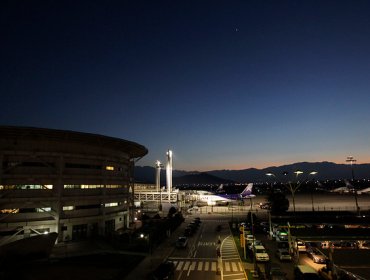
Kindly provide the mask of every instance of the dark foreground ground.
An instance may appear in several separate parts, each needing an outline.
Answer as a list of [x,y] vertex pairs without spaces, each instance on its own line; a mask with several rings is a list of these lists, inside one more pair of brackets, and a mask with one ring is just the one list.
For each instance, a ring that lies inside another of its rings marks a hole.
[[17,263],[13,262],[1,268],[0,277],[1,280],[52,280],[103,280],[113,279],[111,280],[125,279],[125,277],[143,258],[143,256],[118,254],[94,254],[94,255],[71,257],[57,260],[55,259],[40,261],[36,261],[24,263]]

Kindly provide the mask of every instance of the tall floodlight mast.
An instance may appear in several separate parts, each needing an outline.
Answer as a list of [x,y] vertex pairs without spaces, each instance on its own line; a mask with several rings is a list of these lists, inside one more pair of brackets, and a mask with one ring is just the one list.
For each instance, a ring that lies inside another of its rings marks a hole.
[[166,174],[167,188],[168,195],[170,201],[170,194],[172,190],[172,151],[170,150],[168,150],[166,154],[167,156]]
[[163,166],[159,160],[157,160],[156,163],[156,189],[158,193],[159,191],[159,201],[158,210],[161,211],[162,211],[162,196],[160,182],[160,175],[161,169]]
[[156,163],[156,191],[159,192],[160,188],[160,177],[161,167],[163,166],[160,161],[157,160]]

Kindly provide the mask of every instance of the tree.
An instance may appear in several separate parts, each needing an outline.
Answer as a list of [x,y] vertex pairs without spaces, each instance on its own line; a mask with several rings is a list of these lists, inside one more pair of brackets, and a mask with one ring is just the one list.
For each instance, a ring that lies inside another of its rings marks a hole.
[[277,193],[271,193],[268,198],[269,203],[271,208],[270,209],[271,213],[281,213],[286,212],[289,208],[289,201],[283,193],[279,192]]
[[168,216],[166,217],[171,218],[172,218],[177,211],[175,207],[172,207],[169,209]]

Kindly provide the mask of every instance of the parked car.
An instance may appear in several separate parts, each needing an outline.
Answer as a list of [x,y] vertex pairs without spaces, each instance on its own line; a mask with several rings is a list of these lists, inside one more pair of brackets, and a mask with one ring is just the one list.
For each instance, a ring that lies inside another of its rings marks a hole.
[[320,248],[327,249],[329,244],[328,242],[307,242],[305,243],[306,247],[306,250],[311,247]]
[[194,221],[192,222],[191,222],[187,225],[191,227],[192,227],[196,229],[199,227],[199,223],[198,223]]
[[276,241],[288,241],[288,233],[284,231],[278,231],[276,234]]
[[297,247],[299,252],[306,252],[306,245],[305,243],[301,241],[297,241]]
[[341,247],[344,249],[358,249],[359,245],[358,246],[358,242],[352,241],[348,241],[346,242],[341,242]]
[[176,242],[176,247],[179,248],[186,248],[188,243],[188,238],[184,236],[181,236],[180,238],[179,236]]
[[260,210],[261,209],[267,209],[267,210],[271,209],[271,203],[269,202],[263,202],[259,203]]
[[198,206],[194,206],[190,208],[186,211],[190,214],[191,214],[195,212],[199,212],[199,210],[200,210]]
[[245,240],[246,244],[252,243],[254,239],[255,239],[253,235],[248,234],[248,235],[245,236]]
[[257,245],[253,247],[253,252],[255,256],[256,260],[256,261],[267,262],[269,261],[269,256],[264,246],[260,245]]
[[288,250],[286,249],[278,249],[276,252],[276,257],[281,261],[291,261],[292,259],[291,255],[290,255]]
[[152,274],[152,279],[155,280],[169,280],[174,279],[175,264],[171,261],[169,261],[167,260],[159,265]]
[[192,222],[188,224],[185,230],[186,232],[187,230],[189,235],[184,234],[186,235],[184,236],[190,236],[194,234],[197,230],[198,228],[198,224],[197,224],[193,222]]
[[288,241],[278,241],[277,243],[276,241],[277,248],[280,249],[289,249],[289,245]]
[[192,228],[188,227],[184,229],[184,236],[188,237],[193,235],[193,233],[194,233]]
[[312,248],[312,247],[307,249],[307,255],[312,259],[314,263],[318,263],[322,264],[326,263],[326,257],[316,248]]
[[262,245],[262,244],[261,240],[255,240],[253,241],[248,243],[247,246],[248,249],[251,250],[253,249],[253,246]]

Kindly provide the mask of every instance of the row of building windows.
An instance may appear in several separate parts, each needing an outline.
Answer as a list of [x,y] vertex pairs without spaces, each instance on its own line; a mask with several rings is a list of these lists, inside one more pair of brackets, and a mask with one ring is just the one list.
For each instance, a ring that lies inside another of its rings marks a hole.
[[[18,209],[20,208],[10,209],[2,209],[1,208],[0,213],[6,214],[27,213],[35,213],[51,212],[53,208],[49,207],[44,207],[42,208],[24,208]],[[121,205],[122,205],[122,202],[110,202],[110,203],[91,205],[70,206],[63,206],[63,211],[68,211],[86,209],[91,209],[105,207],[105,208],[114,207]],[[127,204],[127,201],[124,201],[123,204]]]
[[[95,164],[75,163],[65,163],[65,168],[87,169],[96,170],[101,170],[103,169],[108,171],[112,171],[116,170],[121,172],[125,170],[125,168],[121,167],[122,166],[116,167],[112,165],[99,165]],[[21,167],[50,167],[55,168],[56,164],[53,162],[40,162],[42,161],[34,162],[29,162],[21,161],[23,162],[13,161],[4,161],[3,164],[4,169],[10,168]]]
[[47,190],[53,189],[53,185],[30,185],[26,184],[28,185],[0,185],[0,190],[13,190],[18,189],[16,190],[25,189],[49,189]]
[[117,188],[127,188],[127,186],[125,185],[64,185],[64,189],[95,189],[106,188],[110,189]]
[[[38,189],[45,189],[49,190],[53,189],[53,185],[30,185],[26,184],[28,185],[0,185],[0,190],[19,190]],[[125,185],[64,185],[64,189],[96,189],[105,188],[109,189],[122,188],[127,188],[127,186]]]

